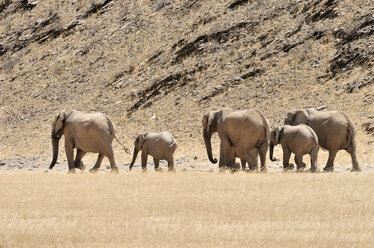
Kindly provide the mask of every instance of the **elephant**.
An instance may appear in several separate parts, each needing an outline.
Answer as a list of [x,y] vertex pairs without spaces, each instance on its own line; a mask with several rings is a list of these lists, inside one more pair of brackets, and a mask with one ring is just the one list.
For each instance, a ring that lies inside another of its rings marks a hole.
[[283,152],[283,165],[284,171],[294,168],[288,163],[292,152],[295,154],[295,162],[297,166],[297,171],[303,171],[306,166],[306,164],[302,162],[303,155],[309,154],[311,158],[311,172],[318,172],[318,169],[316,165],[319,147],[318,142],[318,137],[311,127],[302,124],[295,126],[285,125],[274,128],[271,132],[270,143],[270,153],[269,153],[271,162],[276,160],[273,156],[273,152],[274,148],[277,144],[281,144]]
[[[95,172],[99,169],[105,155],[110,160],[111,172],[119,172],[115,162],[112,146],[113,137],[122,145],[126,153],[130,153],[128,149],[120,142],[115,135],[115,131],[114,126],[110,119],[105,115],[99,112],[93,113],[86,113],[74,110],[66,112],[64,109],[55,118],[52,123],[52,130],[51,134],[53,151],[53,159],[50,165],[49,169],[52,169],[56,163],[58,157],[59,141],[63,134],[65,137],[65,149],[70,173],[74,173],[76,168],[84,169],[82,159],[87,152],[99,153],[96,163],[90,172]],[[77,149],[75,160],[74,157],[74,148]]]
[[351,171],[362,171],[357,160],[356,141],[356,129],[354,124],[346,114],[340,111],[319,111],[313,108],[309,108],[307,109],[299,109],[293,110],[287,113],[284,123],[290,125],[304,124],[309,126],[314,130],[317,135],[319,144],[321,148],[328,150],[329,156],[327,163],[323,170],[326,171],[334,171],[334,160],[338,151],[344,149],[351,155],[352,163],[353,165]]
[[235,158],[239,157],[242,163],[242,168],[244,171],[247,161],[250,171],[258,170],[257,161],[257,156],[260,156],[261,165],[260,169],[264,172],[267,171],[266,164],[266,154],[268,149],[270,138],[270,129],[268,121],[261,112],[255,109],[251,109],[235,110],[226,108],[218,111],[212,111],[205,114],[202,121],[203,129],[203,136],[208,157],[211,163],[217,163],[217,159],[212,156],[211,137],[213,133],[218,132],[220,144],[219,170],[224,171],[225,167],[235,167]]
[[147,159],[148,155],[152,155],[154,162],[154,167],[156,171],[162,171],[159,167],[159,160],[166,160],[168,163],[168,171],[175,172],[174,164],[173,155],[177,147],[176,141],[173,136],[170,132],[165,131],[160,133],[148,132],[140,135],[135,139],[134,144],[133,158],[129,167],[130,172],[136,160],[138,152],[141,150],[142,168],[143,173],[146,171]]

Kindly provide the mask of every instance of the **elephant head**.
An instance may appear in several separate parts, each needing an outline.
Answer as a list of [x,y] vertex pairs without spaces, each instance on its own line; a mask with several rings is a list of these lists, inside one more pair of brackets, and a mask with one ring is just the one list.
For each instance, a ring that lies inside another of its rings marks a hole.
[[211,162],[215,164],[218,160],[215,158],[213,158],[212,152],[211,141],[211,137],[213,133],[217,131],[217,112],[209,112],[203,116],[202,125],[203,123],[203,136],[205,144],[208,157],[210,161]]
[[272,157],[274,156],[273,155],[274,147],[279,144],[279,140],[281,135],[282,127],[276,127],[271,131],[270,142],[270,150],[269,154],[271,162],[272,161],[276,161],[277,159]]
[[57,162],[59,146],[59,141],[61,137],[64,133],[64,126],[66,115],[64,110],[58,115],[57,115],[52,123],[51,137],[52,141],[53,154],[53,158],[51,163],[49,169],[52,169],[56,163]]
[[299,124],[303,124],[307,125],[309,121],[309,114],[307,110],[299,109],[301,110],[292,110],[291,112],[287,113],[286,118],[284,124],[287,125],[292,125],[294,126]]
[[145,138],[143,134],[140,135],[135,139],[134,144],[133,158],[130,165],[129,170],[130,168],[130,172],[135,162],[138,152],[141,150],[145,140]]

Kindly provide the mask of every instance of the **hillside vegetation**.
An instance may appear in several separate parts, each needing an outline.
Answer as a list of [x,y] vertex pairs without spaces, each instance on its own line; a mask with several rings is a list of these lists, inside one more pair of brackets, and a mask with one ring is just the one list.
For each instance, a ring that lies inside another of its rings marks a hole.
[[[255,107],[263,112],[272,126],[282,123],[287,111],[294,108],[328,105],[328,109],[337,109],[348,113],[358,128],[360,158],[365,163],[373,160],[367,152],[373,149],[374,109],[374,5],[372,0],[294,0],[150,0],[128,1],[113,0],[61,1],[3,0],[0,4],[0,158],[41,156],[49,158],[51,154],[50,141],[50,125],[55,115],[62,109],[75,109],[85,111],[100,111],[110,116],[117,128],[118,137],[131,147],[134,138],[139,132],[168,130],[175,135],[179,143],[179,156],[194,156],[205,157],[201,133],[201,117],[206,112],[224,107],[241,108]],[[116,146],[116,151],[121,164],[130,159]]]

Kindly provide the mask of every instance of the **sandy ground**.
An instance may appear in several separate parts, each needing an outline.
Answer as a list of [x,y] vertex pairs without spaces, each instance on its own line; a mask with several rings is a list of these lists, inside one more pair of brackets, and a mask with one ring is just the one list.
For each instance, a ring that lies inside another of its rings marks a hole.
[[[0,160],[0,171],[9,171],[13,170],[26,171],[47,172],[52,158],[48,158],[40,156],[34,156],[32,157],[17,157]],[[218,164],[213,164],[202,154],[199,156],[187,156],[177,157],[175,160],[175,167],[177,172],[184,172],[188,171],[193,172],[218,172]],[[350,173],[351,166],[350,159],[346,153],[342,151],[340,151],[341,157],[337,157],[334,170],[335,173]],[[273,162],[267,159],[267,163],[268,173],[283,173],[283,166],[280,160]],[[83,160],[85,167],[86,167],[84,171],[77,169],[77,173],[88,173],[88,171],[94,164],[96,160],[96,155],[92,154],[86,156]],[[64,153],[59,159],[53,169],[55,171],[68,171],[68,164]],[[363,172],[360,173],[374,172],[374,163],[365,161],[363,162],[359,161]],[[121,159],[117,164],[121,172],[129,172],[129,167],[131,159],[123,160]],[[318,166],[321,172],[327,159],[328,152],[321,151],[318,161]],[[101,172],[110,172],[110,167],[108,159],[104,159],[100,169]],[[141,170],[140,154],[139,154],[132,170],[137,171]],[[152,158],[149,155],[147,165],[147,171],[154,171],[154,166]],[[310,169],[309,155],[305,155],[303,160],[307,165],[306,170]],[[160,166],[165,172],[167,169],[167,162],[161,159]],[[278,150],[275,154],[276,159],[283,158],[282,157]],[[292,155],[290,162],[294,164]],[[235,161],[239,166],[239,158]]]

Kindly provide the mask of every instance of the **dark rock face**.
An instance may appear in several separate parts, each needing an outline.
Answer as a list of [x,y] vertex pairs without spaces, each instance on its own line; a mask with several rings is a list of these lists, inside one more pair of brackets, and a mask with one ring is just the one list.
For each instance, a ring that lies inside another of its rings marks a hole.
[[374,35],[374,17],[371,13],[366,15],[362,16],[357,20],[357,24],[350,30],[346,30],[340,29],[334,32],[334,36],[339,40],[336,45],[337,51],[331,62],[330,70],[333,76],[340,72],[344,71],[348,71],[352,69],[357,66],[364,67],[373,67],[374,57],[374,50],[369,48],[371,44],[366,42],[366,39]]

